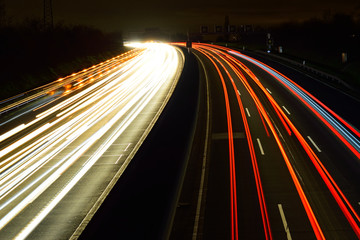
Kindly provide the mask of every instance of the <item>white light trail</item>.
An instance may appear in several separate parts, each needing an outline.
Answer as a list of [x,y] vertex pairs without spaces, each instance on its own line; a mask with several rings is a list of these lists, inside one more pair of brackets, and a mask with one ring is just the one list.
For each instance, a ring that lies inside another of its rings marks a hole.
[[[127,56],[128,60],[124,62],[116,58],[55,82],[46,86],[46,91],[54,90],[55,86],[80,86],[85,79],[92,79],[96,72],[99,76],[96,81],[89,83],[82,91],[70,90],[65,91],[75,91],[65,99],[61,94],[63,100],[43,108],[46,104],[42,103],[35,111],[41,110],[34,119],[26,124],[22,124],[0,136],[2,141],[20,135],[16,140],[0,150],[0,211],[0,230],[3,228],[50,187],[66,171],[82,156],[101,139],[101,144],[79,168],[74,176],[63,187],[40,211],[17,235],[18,239],[25,239],[87,172],[151,101],[167,81],[174,81],[178,70],[180,67],[179,54],[175,48],[168,45],[157,43],[142,45],[143,50],[133,57]],[[28,95],[26,100],[21,99],[17,102],[11,103],[11,107],[6,106],[2,107],[3,112],[35,99]],[[105,74],[105,69],[112,68],[117,69]],[[32,130],[22,136],[20,133],[26,129]],[[73,146],[71,151],[66,150],[69,146]],[[43,123],[46,119],[50,121]]]

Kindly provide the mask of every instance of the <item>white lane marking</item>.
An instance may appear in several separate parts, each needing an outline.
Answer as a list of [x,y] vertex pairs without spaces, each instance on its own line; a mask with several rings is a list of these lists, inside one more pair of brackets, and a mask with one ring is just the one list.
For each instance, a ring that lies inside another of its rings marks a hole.
[[277,131],[279,135],[283,140],[284,142],[285,140],[283,137],[283,136],[278,128],[276,124],[273,123],[275,128],[276,128]]
[[[209,81],[207,73],[205,69],[205,66],[202,60],[195,54],[197,58],[201,63],[204,70],[206,81],[206,86],[207,92],[206,90],[207,100],[207,108],[206,129],[205,140],[202,163],[202,168],[200,184],[199,189],[197,203],[195,218],[194,223],[192,238],[194,240],[196,240],[199,231],[199,227],[201,211],[202,204],[203,200],[206,196],[207,195],[202,192],[204,192],[205,178],[206,173],[207,157],[209,141],[210,121],[210,110],[209,89]],[[240,92],[238,91],[238,92],[240,96]]]
[[292,238],[290,232],[289,227],[287,223],[283,209],[281,204],[278,204],[278,206],[281,217],[284,227],[287,237],[288,240],[292,240]]
[[115,164],[119,164],[118,163],[122,157],[124,155],[122,154],[121,154],[115,163]]
[[292,115],[291,114],[287,109],[285,106],[282,106],[285,111],[286,111],[288,115]]
[[126,152],[132,143],[129,143],[125,149],[124,148],[124,152],[125,150]]
[[296,168],[294,166],[294,171],[295,169],[296,174],[302,183],[304,184],[303,180],[300,174]]
[[241,94],[239,90],[237,90],[238,93],[241,97]]
[[14,117],[2,123],[0,123],[0,126],[4,125],[16,119],[16,118],[20,118],[19,117],[28,113],[31,112],[31,109],[27,111],[17,115]]
[[267,87],[266,89],[271,95],[272,93]]
[[257,140],[261,154],[264,155],[266,154],[264,152],[259,138],[257,138]]
[[308,136],[307,137],[311,142],[317,150],[319,152],[321,152],[321,150],[315,143],[311,138],[312,137]]
[[247,107],[246,109],[245,107],[248,117],[251,117],[250,113]]

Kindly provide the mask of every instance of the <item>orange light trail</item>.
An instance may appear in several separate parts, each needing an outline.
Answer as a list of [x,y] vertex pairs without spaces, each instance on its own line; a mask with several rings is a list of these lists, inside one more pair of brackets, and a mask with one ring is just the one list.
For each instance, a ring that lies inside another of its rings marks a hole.
[[[266,90],[258,80],[254,80],[262,90],[272,104],[279,111],[286,122],[290,127],[301,144],[326,185],[329,190],[338,204],[344,215],[347,219],[354,231],[356,235],[360,238],[360,229],[358,224],[360,223],[360,218],[350,203],[336,183],[320,160],[311,148],[304,138],[297,129],[288,118],[284,112],[282,111],[280,107],[273,98]],[[333,127],[323,119],[324,122],[327,123],[328,127],[334,131]],[[323,117],[315,111],[315,112],[319,118]],[[304,101],[304,103],[310,108],[312,107]]]
[[[311,148],[303,137],[281,109],[280,107],[272,97],[266,90],[258,80],[253,79],[258,85],[262,90],[272,104],[280,113],[292,130],[313,163],[323,180],[344,214],[357,236],[360,238],[360,229],[356,221],[360,223],[360,218],[345,196],[329,173]],[[356,219],[355,221],[354,216]]]
[[225,104],[227,116],[228,133],[229,151],[230,178],[230,182],[231,214],[231,238],[238,240],[238,228],[237,207],[237,203],[236,184],[235,161],[234,150],[233,133],[231,115],[229,99],[225,81],[221,72],[219,68],[211,57],[204,50],[198,49],[201,52],[210,60],[215,67],[220,77],[223,89],[225,100]]
[[[259,171],[255,152],[253,142],[251,136],[250,129],[247,120],[245,112],[240,96],[236,94],[238,104],[242,117],[244,124],[247,140],[249,145],[249,149],[252,162],[254,176],[256,184],[259,202],[262,218],[265,236],[266,239],[272,239],[271,229],[267,211],[265,199]],[[207,49],[217,55],[223,60],[231,67],[231,63],[224,58],[219,54],[218,54],[211,49]],[[234,82],[235,81],[231,81],[232,86],[235,92],[235,94],[237,89]],[[227,70],[226,72],[230,80],[232,80],[232,78]],[[220,65],[225,69],[225,66],[217,59]]]
[[[262,114],[268,125],[279,147],[281,153],[285,161],[285,162],[293,181],[308,217],[314,232],[317,239],[325,239],[325,238],[318,222],[313,211],[303,190],[294,170],[289,160],[276,131],[270,119],[255,93],[249,85],[245,80],[245,78],[241,76],[241,71],[231,66],[240,79],[241,80],[256,104],[259,110]],[[244,67],[241,63],[240,65],[238,60],[229,55],[227,55],[230,59],[234,61],[239,67],[243,68]],[[255,74],[249,74],[250,77],[254,79]],[[245,72],[251,72],[248,68]]]
[[[262,185],[255,152],[251,136],[250,131],[246,117],[244,108],[239,95],[237,93],[236,95],[239,107],[242,117],[244,121],[244,125],[247,139],[248,141],[250,154],[252,162],[254,176],[257,189],[258,196],[261,214],[264,228],[265,238],[268,239],[272,239],[271,229],[266,206]],[[232,79],[229,73],[224,66],[219,60],[214,57],[226,72],[229,78]],[[236,88],[235,83],[231,80],[234,91]],[[211,48],[206,50],[213,52],[212,57],[215,53]],[[221,55],[217,55],[224,60],[230,65],[230,63],[225,60]],[[197,49],[205,54],[204,51],[199,48]],[[223,81],[223,76],[222,79]]]
[[[353,153],[356,157],[360,159],[359,141],[350,135],[345,133],[341,125],[332,123],[331,125],[329,117],[325,117],[327,118],[326,120],[323,114],[322,114],[314,108],[314,105],[310,105],[310,103],[300,96],[298,92],[295,92],[293,88],[290,87],[278,78],[281,77],[285,79],[302,91],[306,95],[325,109],[334,117],[347,127],[347,130],[349,130],[358,137],[360,137],[360,133],[339,116],[327,107],[320,101],[313,96],[290,79],[285,76],[272,68],[250,57],[244,55],[236,51],[235,51],[229,49],[226,51],[230,51],[240,56],[243,56],[251,60],[255,64],[261,68],[272,76],[276,79],[290,91],[301,101],[321,120]],[[274,75],[278,73],[278,76]]]

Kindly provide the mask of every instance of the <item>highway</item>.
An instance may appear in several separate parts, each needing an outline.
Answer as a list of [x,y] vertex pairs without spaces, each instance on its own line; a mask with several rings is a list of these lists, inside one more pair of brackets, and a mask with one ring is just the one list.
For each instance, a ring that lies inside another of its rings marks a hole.
[[123,173],[162,112],[176,86],[184,64],[184,56],[180,50],[169,45],[158,43],[149,43],[140,45],[134,45],[135,49],[107,61],[25,93],[0,102],[0,239],[62,239],[77,238],[86,226],[112,188]]
[[[360,238],[360,160],[360,134],[356,127],[343,119],[322,102],[291,79],[265,64],[257,60],[232,49],[208,44],[193,43],[191,51],[198,59],[201,74],[200,78],[204,81],[202,98],[204,111],[200,126],[203,140],[201,164],[195,172],[201,177],[196,178],[190,191],[194,192],[193,196],[180,197],[180,202],[187,200],[192,207],[192,214],[187,214],[187,224],[175,225],[171,239],[355,239]],[[185,216],[187,210],[179,210]],[[175,218],[175,224],[182,221]],[[358,109],[353,105],[353,112]]]
[[[284,67],[274,68],[250,56],[228,48],[207,44],[193,43],[192,49],[176,48],[164,43],[133,44],[134,50],[64,78],[0,102],[0,239],[94,239],[98,238],[155,239],[360,239],[360,142],[359,123],[344,119],[322,100],[315,96],[310,77],[297,72],[293,73]],[[313,85],[326,96],[330,93],[319,85]],[[347,102],[338,94],[338,106]],[[355,112],[358,106],[355,100],[351,105]],[[302,85],[302,79],[306,79],[306,90]]]

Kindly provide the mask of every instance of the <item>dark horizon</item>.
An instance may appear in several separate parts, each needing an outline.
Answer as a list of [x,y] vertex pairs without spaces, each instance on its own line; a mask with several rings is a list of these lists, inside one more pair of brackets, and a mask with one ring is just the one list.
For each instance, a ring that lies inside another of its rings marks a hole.
[[[60,2],[53,0],[53,7],[54,23],[75,24],[87,25],[95,27],[107,32],[118,31],[128,32],[135,31],[141,31],[147,28],[157,28],[166,31],[177,32],[181,32],[198,30],[200,25],[223,24],[225,16],[229,16],[230,24],[238,25],[243,24],[248,24],[264,26],[270,26],[280,24],[286,22],[299,22],[314,18],[322,19],[327,18],[336,14],[344,14],[351,15],[356,21],[360,20],[360,3],[354,0],[334,1],[309,1],[311,0],[291,2],[258,0],[256,3],[246,0],[242,2],[231,0],[221,2],[200,0],[196,2],[186,1],[174,5],[169,2],[159,0],[148,2],[144,1],[132,2],[120,2],[112,0],[106,0],[99,2],[88,3],[90,1],[80,0],[73,2],[68,0],[64,0]],[[12,23],[22,22],[25,19],[43,19],[43,0],[37,0],[32,2],[23,0],[1,0],[5,7],[5,18]]]

